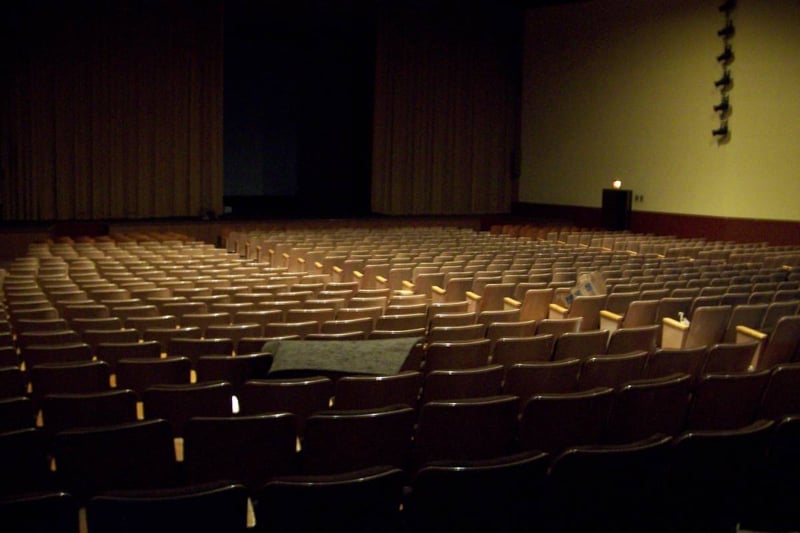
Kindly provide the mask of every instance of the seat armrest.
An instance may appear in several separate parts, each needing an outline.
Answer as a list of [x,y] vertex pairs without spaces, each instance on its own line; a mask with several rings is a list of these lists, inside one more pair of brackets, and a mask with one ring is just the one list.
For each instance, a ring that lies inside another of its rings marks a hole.
[[758,344],[751,363],[751,368],[758,368],[758,364],[760,356],[766,346],[768,335],[762,332],[743,325],[736,325],[736,337],[735,341],[737,344],[744,343],[757,342]]
[[569,309],[558,304],[554,303],[550,303],[549,306],[548,318],[553,319],[567,319]]
[[607,329],[610,333],[620,328],[624,319],[623,315],[618,314],[604,309],[599,312],[600,329]]
[[335,281],[339,282],[344,281],[343,278],[343,270],[341,267],[334,265],[332,268],[332,277],[333,281]]
[[481,299],[482,301],[482,296],[474,292],[470,291],[466,291],[465,295],[468,303],[468,312],[477,312],[480,305]]
[[446,290],[438,286],[435,285],[431,287],[432,301],[434,303],[442,303],[446,301]]
[[355,270],[352,272],[353,280],[358,282],[358,287],[360,288],[364,288],[364,279],[365,275],[361,271]]
[[683,348],[687,335],[688,335],[689,325],[669,317],[662,318],[662,331],[661,348]]
[[503,301],[504,301],[504,310],[510,310],[521,309],[522,302],[510,297],[505,297]]
[[408,280],[403,280],[402,283],[404,288],[408,290],[414,291],[415,289],[415,284],[412,282]]

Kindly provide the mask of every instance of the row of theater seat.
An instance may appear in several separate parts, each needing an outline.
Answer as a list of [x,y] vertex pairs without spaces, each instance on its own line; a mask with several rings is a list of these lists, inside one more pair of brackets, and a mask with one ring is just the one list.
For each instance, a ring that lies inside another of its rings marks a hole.
[[[233,275],[229,273],[231,273],[234,269],[239,268],[243,268],[248,269],[255,268],[256,270],[248,273],[247,275],[251,275],[260,269],[264,271],[265,274],[269,273],[271,275],[287,276],[285,278],[281,278],[288,281],[289,278],[291,278],[298,283],[302,284],[302,280],[311,276],[320,275],[325,276],[329,276],[332,280],[336,276],[340,277],[345,274],[345,269],[339,269],[342,271],[338,271],[333,267],[337,265],[331,265],[331,270],[322,274],[318,274],[310,273],[310,271],[300,272],[292,272],[293,269],[296,268],[296,265],[305,264],[309,264],[308,260],[310,256],[306,255],[305,260],[302,264],[301,262],[292,263],[291,259],[299,259],[302,254],[297,254],[293,255],[293,246],[290,246],[283,249],[287,250],[284,252],[280,252],[278,248],[274,249],[267,248],[265,251],[263,248],[264,243],[262,242],[261,247],[262,245],[262,250],[263,254],[262,254],[264,258],[269,257],[271,262],[275,260],[283,262],[283,264],[274,266],[271,264],[269,264],[265,267],[261,267],[243,266],[246,265],[250,265],[252,258],[248,259],[249,258],[244,258],[244,260],[236,264],[240,266],[231,266],[229,270],[225,271],[225,273],[221,273],[217,274],[223,279],[222,276]],[[645,276],[645,266],[649,264],[651,265],[651,268],[657,266],[661,260],[652,256],[648,258],[642,258],[642,261],[627,262],[627,260],[623,263],[621,255],[615,255],[619,261],[615,267],[611,268],[610,263],[605,261],[598,261],[598,258],[602,258],[604,259],[608,258],[610,259],[609,255],[614,255],[613,252],[611,253],[608,252],[595,250],[593,251],[591,257],[593,258],[589,261],[578,261],[574,256],[569,263],[573,268],[571,269],[571,273],[568,273],[569,275],[564,277],[566,278],[564,282],[555,282],[560,283],[570,284],[569,286],[565,285],[561,285],[561,289],[568,289],[572,285],[574,280],[571,276],[577,276],[579,269],[588,268],[596,268],[602,270],[604,267],[601,265],[606,264],[610,267],[606,269],[604,273],[608,275],[608,279],[615,280],[609,284],[609,291],[613,294],[617,285],[623,285],[622,281],[627,281],[630,282],[634,276],[634,272],[626,272],[623,270],[626,265],[632,267],[637,265],[641,267],[640,275]],[[696,374],[692,373],[694,377],[688,377],[684,376],[678,380],[682,379],[685,387],[687,382],[692,383],[692,387],[696,387],[697,388],[692,388],[695,399],[704,397],[704,395],[710,398],[717,397],[719,393],[709,394],[705,394],[703,391],[713,390],[714,382],[716,381],[721,383],[723,380],[726,384],[722,386],[731,388],[735,387],[730,384],[735,382],[742,383],[747,382],[753,384],[759,382],[759,380],[763,380],[759,383],[761,383],[762,389],[758,389],[758,386],[753,386],[750,388],[750,392],[746,394],[738,393],[738,399],[743,400],[746,398],[750,398],[750,401],[746,402],[747,406],[748,407],[743,410],[746,411],[751,408],[755,405],[761,406],[761,398],[763,398],[761,392],[763,392],[766,381],[762,381],[765,379],[764,376],[767,376],[767,378],[778,379],[774,377],[777,375],[791,375],[791,372],[785,373],[783,368],[781,368],[779,373],[778,368],[775,368],[770,371],[765,373],[766,372],[752,372],[747,374],[743,374],[735,376],[737,379],[732,380],[728,381],[729,380],[712,379],[704,378],[700,379],[699,376],[703,374],[702,369]],[[789,270],[776,269],[771,267],[764,270],[763,275],[760,268],[755,268],[755,265],[750,265],[742,266],[738,268],[735,274],[733,269],[726,270],[721,267],[717,265],[718,268],[710,268],[708,272],[716,275],[711,275],[704,280],[707,281],[707,285],[710,286],[714,283],[715,280],[726,278],[731,280],[731,283],[736,275],[742,276],[746,275],[742,272],[747,272],[748,280],[754,284],[756,283],[767,282],[766,278],[762,281],[758,281],[762,278],[753,277],[756,276],[767,276],[769,280],[773,280],[772,276],[775,276],[775,278],[780,277],[782,281],[775,281],[776,283],[787,282],[792,281],[788,278],[793,275]],[[477,368],[472,370],[468,370],[465,372],[461,372],[460,376],[458,371],[447,370],[447,366],[454,363],[448,363],[440,369],[442,370],[434,370],[435,365],[427,366],[427,369],[425,369],[426,374],[424,379],[423,386],[423,394],[426,388],[430,391],[430,386],[435,380],[440,375],[444,378],[458,382],[457,380],[462,380],[461,383],[475,383],[470,381],[470,377],[480,376],[484,370],[488,369]],[[562,367],[566,367],[570,369],[572,373],[573,379],[572,377],[572,382],[577,388],[577,384],[580,379],[581,375],[587,375],[591,373],[591,371],[584,371],[591,366],[586,364],[590,361],[599,359],[596,357],[591,357],[591,355],[596,355],[598,354],[589,352],[587,353],[579,353],[581,354],[574,353],[574,355],[580,355],[582,359],[585,359],[585,361],[578,360],[578,361],[567,359],[566,361],[562,361],[558,360],[553,362],[546,362],[538,363],[539,366],[543,366],[545,367],[550,366],[552,367],[546,370],[553,371],[557,366]],[[687,263],[681,260],[677,261],[664,261],[664,266],[662,270],[663,273],[659,274],[652,273],[654,279],[649,281],[645,281],[643,280],[640,282],[639,289],[641,289],[641,284],[646,283],[657,283],[654,278],[659,275],[668,276],[675,276],[676,278],[680,278],[681,275],[686,274],[694,274],[694,272],[688,269],[695,268],[690,266],[692,264],[699,266],[703,261],[707,261],[706,266],[711,267],[715,266],[710,264],[711,260],[710,258],[706,259],[703,259],[699,261],[694,261]],[[523,246],[518,243],[512,244],[511,241],[505,240],[504,239],[503,244],[504,247],[508,247],[512,246],[515,250],[520,252],[518,256],[525,259],[523,260],[528,266],[531,272],[526,279],[528,279],[527,283],[542,283],[542,281],[530,281],[530,276],[534,275],[538,276],[540,273],[533,273],[533,267],[536,261],[534,258],[534,254],[537,252],[532,252],[532,250],[538,249],[538,251],[544,252],[545,248],[537,246],[531,246],[525,245]],[[567,255],[571,253],[575,256],[577,256],[577,252],[575,247],[563,247],[559,244],[553,242],[552,246],[547,244],[548,248],[546,249],[551,250],[560,249],[561,255],[557,256],[553,256],[553,260],[549,261],[549,265],[551,281],[556,274],[559,274],[559,278],[562,273],[567,273],[567,272],[559,270],[562,266],[555,266],[558,265],[566,265],[567,262],[563,260]],[[715,419],[715,424],[719,424],[719,426],[710,426],[706,427],[706,430],[711,431],[723,431],[718,428],[721,427],[726,427],[725,431],[735,431],[741,429],[742,425],[748,423],[746,422],[752,421],[753,417],[760,416],[756,414],[746,420],[737,418],[735,422],[731,421],[731,419],[727,419],[726,421],[722,421]],[[607,396],[600,395],[601,398],[608,397],[608,390],[602,391],[589,391],[575,392],[574,390],[570,392],[560,392],[555,394],[560,395],[564,395],[571,396],[570,400],[571,399],[575,400],[580,397],[584,397],[588,396],[593,398],[594,403],[602,404],[605,400],[598,400],[592,396],[598,393],[603,393]],[[633,354],[630,356],[624,355],[632,360],[636,360],[637,356],[640,362],[639,366],[640,370],[644,368],[644,369],[652,367],[651,362],[657,360],[652,357],[655,353],[648,349],[644,354]],[[502,265],[507,265],[503,271],[500,281],[501,282],[503,281],[502,276],[520,276],[521,274],[516,273],[512,273],[513,269],[509,268],[515,263],[512,262],[517,259],[512,259],[510,263],[504,259],[494,264],[498,265],[498,267],[503,268]],[[559,421],[559,422],[547,425],[547,426],[556,428],[559,430],[556,434],[556,436],[564,437],[564,436],[569,434],[568,428],[569,424],[563,421]],[[37,281],[40,280],[44,281],[47,280],[48,273],[43,276],[40,275],[42,271],[42,262],[41,258],[36,260],[38,261],[38,266],[32,270],[32,272]],[[487,374],[492,375],[504,375],[506,383],[508,382],[508,378],[512,373],[510,368],[508,373],[504,373],[501,366],[499,374],[497,367],[493,368],[489,368]],[[372,283],[367,278],[366,282],[363,277],[359,279],[356,273],[361,271],[354,270],[348,274],[356,279],[352,280],[357,283],[359,287],[363,287],[365,283]],[[603,436],[601,437],[596,434],[587,442],[592,442],[596,444],[599,442],[607,442],[607,438],[606,434],[610,430],[606,429],[603,429]],[[609,420],[608,415],[603,415],[599,414],[595,417],[592,417],[592,421],[596,424],[600,421],[604,421],[603,423],[603,427],[606,428],[606,424]],[[425,505],[425,501],[426,502],[435,500],[428,498],[423,498],[421,505],[418,501],[416,504],[410,500],[406,502],[407,509],[412,509],[416,506]],[[221,261],[229,260],[229,257],[223,257],[225,258],[219,257],[221,258],[215,258],[209,265],[217,266],[223,262]],[[245,251],[245,254],[250,254],[257,251],[251,248],[257,248],[260,246],[257,244],[254,245],[245,245],[245,248],[250,248]],[[666,268],[682,268],[682,274],[674,273],[666,273]],[[691,279],[680,280],[682,279],[674,279],[676,280],[664,280],[665,285],[671,281],[676,281],[681,282],[685,281],[687,286],[686,288],[690,288],[688,286],[690,282],[695,281]],[[680,352],[679,356],[675,358],[682,358],[682,356],[684,360],[689,360],[690,358],[689,356],[683,357],[684,352],[688,353],[689,351],[681,349],[682,350],[676,350],[675,353],[676,354]],[[106,267],[99,267],[103,264],[103,260],[99,258],[95,262],[95,272]],[[136,268],[136,265],[129,263],[129,265],[125,265],[124,271],[125,270],[130,274],[134,273],[132,270]],[[415,291],[415,289],[419,289],[419,286],[414,286],[413,280],[412,283],[402,286],[407,290]],[[498,456],[491,459],[487,459],[490,461],[500,461],[504,456],[505,458],[505,453],[499,453],[493,454]],[[471,252],[472,260],[479,261],[482,265],[484,261],[483,259],[478,260],[477,258],[479,254],[476,250],[475,252]],[[304,446],[305,453],[310,454],[309,449],[313,450],[314,449],[310,442],[308,443],[304,443],[305,447]],[[556,380],[552,377],[553,375],[551,371],[551,377],[543,380],[545,384],[553,384]],[[337,438],[342,438],[347,433],[341,431],[337,433],[337,437],[332,437],[327,440],[334,440]],[[463,238],[463,242],[468,242],[476,240],[472,238],[475,236],[464,235]],[[484,251],[487,249],[486,246],[491,246],[489,239],[483,240],[483,237],[481,237],[482,243],[484,246]],[[463,457],[457,457],[453,459],[457,461],[463,465],[464,461],[468,461],[468,459]],[[499,249],[490,253],[495,258],[503,254]],[[177,245],[175,249],[180,249],[186,251],[191,249],[186,247],[185,243],[183,243],[178,247]],[[241,397],[242,402],[240,407],[245,407],[245,411],[247,409],[246,404],[250,403],[243,397]],[[254,282],[247,292],[256,292],[260,289],[256,289],[256,285]],[[385,303],[387,304],[382,310],[381,316],[385,314],[385,309],[391,306],[389,298]],[[557,344],[555,340],[555,336],[550,341],[550,348],[556,350],[552,347],[557,346]],[[516,414],[519,408],[520,400],[515,400],[515,408],[514,413]],[[553,286],[552,282],[545,282],[546,286],[553,288],[553,289],[558,291],[557,286]],[[202,371],[195,367],[195,370],[201,378],[201,380],[204,379]],[[519,287],[523,282],[520,281],[520,278],[512,278],[517,281],[515,289]],[[708,360],[708,355],[707,355],[704,347],[702,356],[704,361]],[[613,360],[613,356],[608,356],[603,358],[608,360],[603,362],[611,363]],[[426,401],[430,398],[426,398],[424,402],[423,400],[424,405],[436,404],[436,401],[432,402]],[[522,322],[521,318],[522,316],[522,311],[520,308],[517,322]],[[537,363],[526,363],[520,366],[532,366],[536,367]],[[350,444],[351,448],[355,448],[356,450],[361,449],[357,445],[351,442]],[[69,261],[70,267],[74,264],[80,264],[80,261]],[[647,432],[647,429],[642,424],[638,430]],[[773,254],[779,254],[785,252],[782,250],[774,250]],[[285,290],[288,292],[298,292],[296,291],[290,290],[292,286],[287,286]],[[538,448],[547,448],[550,446],[542,444],[537,445]],[[487,258],[488,262],[484,263],[487,268],[493,259]],[[477,322],[478,313],[474,311],[474,315],[472,318]],[[719,405],[709,408],[710,411],[718,410]],[[81,279],[81,274],[73,272],[77,279]],[[458,395],[462,395],[466,394],[463,388],[461,391],[456,393]],[[624,279],[622,275],[623,273],[627,273],[629,275],[627,280]],[[786,407],[790,413],[797,407]],[[569,350],[564,349],[564,353],[568,355],[569,351],[576,350],[573,348]],[[704,275],[697,271],[698,276],[697,281],[701,280],[700,276]],[[416,466],[411,469],[411,473],[412,471],[417,469],[421,465],[417,464]],[[9,287],[14,286],[14,283],[8,283],[4,286]],[[421,463],[426,465],[430,460],[422,460]],[[483,364],[473,364],[469,366],[479,367]],[[639,377],[645,375],[640,372],[634,376]],[[214,457],[219,458],[220,454],[219,449]],[[217,280],[212,279],[207,281],[207,283],[216,282]],[[698,426],[694,426],[690,424],[689,428],[690,427],[703,427],[703,423]],[[478,432],[478,434],[491,434],[491,432]],[[696,422],[697,413],[696,408],[695,411],[694,419]],[[19,281],[19,277],[11,280],[13,282]],[[309,299],[301,301],[302,304],[306,304]],[[708,363],[704,363],[700,366],[696,366],[693,368],[699,368]],[[530,383],[529,378],[525,378],[525,383]],[[554,352],[550,352],[548,359],[552,357]],[[483,363],[487,363],[487,359],[485,356],[483,359]],[[436,426],[441,428],[442,424],[437,422]],[[188,280],[180,280],[180,285],[185,286],[182,282]],[[472,266],[479,268],[481,267],[476,263]],[[697,360],[700,358],[696,355],[692,360]],[[231,395],[231,391],[227,391],[226,393],[229,397]],[[236,280],[245,279],[240,277],[239,277],[237,278],[231,278]],[[336,397],[340,399],[341,395],[337,392]],[[344,382],[348,381],[343,378],[338,381]],[[337,404],[339,400],[338,399],[334,405],[335,407],[339,407]],[[341,281],[344,283],[352,283],[352,281]],[[364,288],[365,291],[373,290],[375,289]],[[531,286],[525,287],[527,286],[521,285],[527,290]],[[426,334],[429,332],[423,328],[423,332]],[[20,274],[16,274],[11,277],[18,276],[22,275],[21,272]],[[619,394],[621,398],[621,389],[619,393],[614,393],[615,395]],[[444,262],[447,262],[446,260],[442,263],[441,267],[444,268]],[[178,272],[178,268],[171,271],[174,272]],[[197,281],[192,282],[194,283],[202,281],[198,278]],[[537,322],[541,323],[545,319],[541,319]],[[579,332],[573,330],[573,333],[582,333],[584,332]],[[781,412],[783,411],[783,408],[779,408],[778,411]],[[363,454],[359,454],[359,457],[364,458]],[[121,275],[121,269],[116,272]],[[616,412],[620,412],[619,406],[616,410]],[[218,430],[215,434],[217,435],[221,434]],[[488,460],[484,458],[479,459],[474,460]],[[162,359],[159,361],[167,361],[167,359]],[[329,391],[327,398],[330,398],[330,393]],[[447,519],[454,520],[452,516]],[[752,287],[750,292],[753,292],[754,287]],[[79,272],[81,269],[73,269]],[[246,275],[243,271],[240,275]],[[573,338],[578,339],[579,337],[578,335]],[[235,359],[239,355],[231,357]],[[757,388],[759,392],[753,392]],[[757,396],[760,400],[754,400]],[[622,405],[615,402],[614,405]],[[69,273],[72,269],[68,269],[67,272]],[[580,320],[581,324],[583,322],[582,317]],[[619,439],[620,440],[630,440],[627,438],[625,439]],[[485,309],[488,311],[492,311],[492,309]],[[44,263],[48,263],[48,260],[45,260]],[[426,300],[425,304],[430,305]],[[567,339],[570,339],[570,336],[568,334]],[[496,349],[497,345],[496,342],[494,348]],[[97,247],[95,251],[100,251]],[[110,247],[105,250],[110,251]],[[665,360],[662,356],[660,360]],[[737,409],[735,411],[739,412],[741,410]],[[684,430],[684,425],[680,427]],[[183,451],[187,451],[191,448],[187,448],[187,449]],[[112,289],[107,287],[108,290],[114,290]],[[226,406],[231,404],[229,401]],[[261,520],[262,525],[265,521]],[[179,285],[176,284],[175,287],[177,288]],[[787,287],[786,290],[792,290]],[[482,294],[478,294],[478,296],[483,296]],[[502,384],[500,390],[502,393]],[[417,393],[419,390],[419,386],[417,388]],[[642,402],[633,402],[638,404]],[[425,357],[426,355],[426,359],[428,355],[426,352]],[[592,426],[590,423],[587,427]],[[405,516],[408,517],[410,513],[409,513]],[[132,247],[129,249],[133,250],[134,248]],[[162,267],[165,263],[161,263]],[[211,271],[210,267],[207,271]],[[777,290],[778,288],[776,285],[775,289]],[[154,296],[154,298],[158,298],[158,296]],[[473,402],[477,402],[477,400],[473,400]],[[617,439],[609,439],[613,441]],[[426,298],[429,295],[425,294]],[[413,304],[405,304],[408,305],[415,305]],[[499,315],[494,318],[499,318]],[[791,370],[791,365],[788,369]],[[276,269],[270,271],[269,269]],[[470,303],[465,301],[468,305]],[[708,405],[713,405],[713,401],[712,403]],[[121,279],[126,278],[123,276]],[[763,292],[761,291],[754,291],[757,292]],[[585,411],[584,408],[581,412]],[[552,449],[558,448],[557,446]],[[172,281],[167,283],[173,283]],[[394,288],[389,290],[395,290]],[[426,321],[428,318],[426,315]],[[513,319],[511,322],[515,322]],[[597,328],[591,328],[593,330]],[[15,331],[14,334],[18,334]],[[556,359],[560,359],[560,355],[559,357]],[[585,364],[587,368],[584,368]],[[641,404],[639,407],[643,407]],[[727,404],[726,407],[730,407]],[[377,278],[374,280],[378,281]],[[476,287],[470,287],[473,288],[478,288]],[[456,240],[452,242],[457,242]],[[510,247],[506,249],[511,249]],[[53,261],[54,263],[58,261]],[[108,266],[113,266],[109,264]],[[467,266],[465,264],[462,266]],[[452,265],[455,267],[457,265]],[[401,268],[406,268],[405,266]],[[703,266],[699,268],[704,268]],[[646,275],[651,275],[650,273]],[[513,279],[509,277],[508,279]],[[276,279],[272,281],[277,281]],[[676,289],[680,287],[675,287]],[[626,329],[625,327],[621,329]],[[590,331],[593,333],[595,331]],[[272,377],[277,377],[276,375]],[[625,380],[623,378],[623,383]],[[363,396],[362,394],[358,396]],[[459,417],[462,419],[464,417]],[[585,423],[581,425],[586,425]],[[539,433],[538,431],[534,433]],[[430,296],[433,298],[433,295]],[[294,429],[297,431],[297,428]],[[152,255],[149,257],[153,257]],[[518,263],[518,265],[520,264],[522,263]],[[458,265],[460,267],[462,265]],[[118,267],[114,267],[113,269]],[[240,274],[236,274],[237,276]],[[212,297],[214,296],[212,293]],[[452,297],[452,293],[450,296]],[[468,313],[471,311],[467,311]],[[485,342],[482,344],[486,344]],[[198,360],[196,363],[200,361]],[[474,426],[472,429],[474,430]],[[191,457],[189,460],[191,461]],[[670,265],[672,266],[665,266]],[[662,354],[663,356],[663,349]],[[46,421],[45,425],[46,428]],[[694,424],[695,422],[691,423]],[[105,254],[105,252],[102,253]],[[594,262],[597,261],[597,263]],[[649,262],[644,261],[650,261]],[[291,276],[288,275],[291,274]],[[725,276],[722,275],[725,274]],[[408,332],[405,333],[408,334]],[[677,403],[680,404],[680,402]],[[425,409],[425,407],[422,408]],[[311,446],[311,448],[308,447]],[[191,452],[188,453],[191,454]],[[168,248],[170,247],[165,247]],[[353,266],[355,265],[350,265]],[[280,289],[283,290],[285,289]],[[155,293],[150,293],[153,294]],[[500,310],[495,310],[498,311]],[[581,328],[576,328],[579,329]],[[420,379],[422,378],[417,378]],[[762,407],[757,407],[760,408]],[[541,426],[544,427],[546,426]],[[580,442],[582,441],[577,441]],[[57,464],[58,466],[58,461]],[[57,470],[58,472],[58,467]],[[419,385],[419,381],[418,384]],[[46,420],[46,416],[45,419]]]
[[[556,456],[534,450],[485,460],[431,463],[411,476],[405,471],[386,465],[330,475],[310,476],[279,476],[253,489],[232,481],[166,487],[119,490],[89,496],[54,490],[0,499],[0,515],[6,531],[115,532],[154,531],[325,531],[416,531],[429,530],[549,532],[588,531],[733,531],[742,528],[778,530],[795,529],[799,518],[796,504],[798,468],[794,455],[800,440],[800,419],[792,417],[777,422],[762,420],[732,431],[687,432],[675,437],[661,435],[617,446],[578,446]],[[137,458],[147,452],[136,445],[154,443],[133,440],[124,444]],[[143,474],[127,472],[126,483],[142,482]],[[140,425],[156,432],[162,423],[155,421]],[[80,527],[81,506],[87,507]],[[98,476],[107,483],[114,476]],[[101,455],[108,450],[91,449]],[[165,463],[161,475],[170,470]],[[149,453],[159,454],[157,446]],[[151,480],[159,475],[150,471]]]

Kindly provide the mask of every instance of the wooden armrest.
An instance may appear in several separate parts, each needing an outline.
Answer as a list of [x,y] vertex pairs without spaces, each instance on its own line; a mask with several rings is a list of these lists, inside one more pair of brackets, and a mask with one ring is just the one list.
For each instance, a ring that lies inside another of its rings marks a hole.
[[414,290],[415,288],[415,284],[412,282],[408,280],[403,280],[402,283],[405,288],[410,290]]
[[466,291],[465,295],[468,303],[468,312],[476,312],[479,306],[482,299],[482,296],[474,292],[470,291]]
[[446,290],[438,286],[434,285],[431,289],[432,298],[432,302],[437,303],[446,301]]
[[689,325],[669,317],[665,317],[662,321],[662,333],[661,348],[682,348],[684,345],[685,339],[689,329]]
[[359,280],[363,279],[364,278],[364,274],[361,272],[357,270],[354,270],[353,272],[353,276]]
[[385,284],[388,283],[388,279],[385,277],[380,275],[376,275],[376,281],[381,284]]
[[282,253],[282,257],[286,260],[290,259],[289,258],[289,254],[287,252],[283,252],[285,253]]
[[333,281],[335,281],[339,282],[344,281],[343,278],[343,270],[341,267],[334,265],[332,268],[332,277]]
[[549,303],[549,309],[548,318],[553,319],[563,319],[567,318],[568,308],[567,308],[555,303]]
[[504,301],[504,310],[508,310],[521,309],[522,302],[510,297],[505,297],[503,301]]
[[758,342],[750,367],[752,369],[757,369],[760,356],[767,342],[768,335],[762,332],[743,325],[736,325],[736,337],[735,341],[737,344],[754,342]]
[[599,312],[600,329],[606,329],[612,332],[620,328],[624,319],[623,315],[618,314],[604,309]]
[[768,336],[766,333],[753,329],[743,325],[736,325],[736,331],[737,335],[736,338],[738,343],[750,342],[755,341],[764,341]]
[[298,257],[296,261],[300,264],[303,265],[306,263],[306,259],[302,257]]
[[315,261],[314,264],[315,268],[320,269],[320,271],[323,267],[324,266],[323,263],[319,262],[320,261]]

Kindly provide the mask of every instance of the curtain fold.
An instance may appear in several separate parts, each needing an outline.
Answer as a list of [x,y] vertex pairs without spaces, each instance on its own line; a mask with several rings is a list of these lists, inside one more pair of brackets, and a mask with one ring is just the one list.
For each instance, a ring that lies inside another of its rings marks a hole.
[[387,10],[378,17],[377,34],[373,152],[372,211],[385,214],[473,214],[509,212],[518,139],[519,14],[492,6],[475,9],[461,6],[443,10],[416,5],[414,9]]
[[87,13],[78,6],[52,4],[46,9],[32,7],[8,23],[15,50],[4,54],[0,116],[0,169],[3,219],[36,221],[78,219],[151,218],[197,216],[206,211],[222,212],[223,9],[221,0],[205,2],[111,2]]

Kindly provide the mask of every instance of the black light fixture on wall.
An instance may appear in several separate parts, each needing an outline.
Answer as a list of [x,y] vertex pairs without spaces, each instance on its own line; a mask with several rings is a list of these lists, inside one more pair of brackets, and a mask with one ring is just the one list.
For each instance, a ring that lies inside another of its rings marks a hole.
[[717,139],[718,145],[730,140],[730,130],[728,124],[728,119],[732,111],[729,94],[732,88],[733,82],[730,66],[735,58],[731,41],[735,33],[735,28],[732,18],[732,13],[736,7],[736,0],[726,0],[718,9],[725,17],[725,26],[717,31],[717,35],[723,40],[724,46],[723,52],[716,57],[717,62],[722,66],[723,72],[721,77],[714,81],[714,85],[720,92],[720,102],[713,106],[713,110],[719,114],[720,123],[719,127],[712,130],[712,135]]

